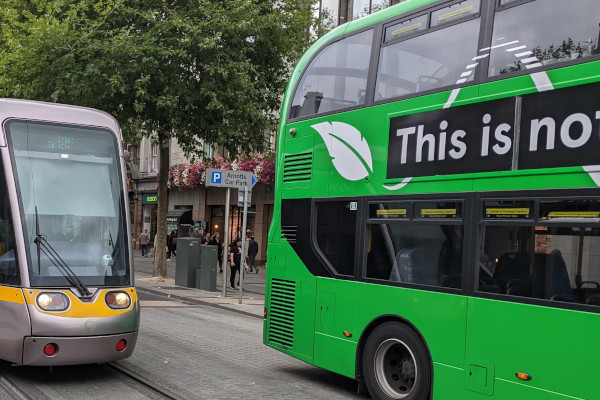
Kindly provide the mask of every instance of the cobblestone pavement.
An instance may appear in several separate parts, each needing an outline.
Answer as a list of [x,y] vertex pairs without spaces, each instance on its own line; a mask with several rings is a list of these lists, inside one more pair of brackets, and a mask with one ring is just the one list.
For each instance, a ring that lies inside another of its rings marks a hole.
[[168,280],[161,281],[151,278],[153,263],[152,258],[141,258],[138,254],[135,258],[136,281],[142,305],[142,318],[137,347],[131,358],[120,363],[187,399],[261,399],[335,400],[340,399],[366,399],[356,394],[356,384],[353,380],[312,366],[269,348],[262,343],[264,295],[264,268],[257,274],[248,274],[243,284],[249,291],[244,293],[243,304],[238,304],[238,291],[228,290],[226,299],[221,297],[220,284],[217,292],[208,292],[197,289],[176,287],[172,279],[175,274],[175,264],[172,260],[167,266]]
[[216,280],[216,292],[211,292],[193,288],[187,288],[175,285],[174,281],[176,266],[176,258],[167,263],[167,279],[153,278],[154,261],[152,257],[141,257],[139,251],[134,251],[135,284],[139,291],[149,293],[198,304],[210,305],[214,307],[229,309],[238,312],[262,318],[264,307],[265,275],[265,267],[261,265],[259,274],[253,273],[245,274],[243,286],[243,297],[242,304],[239,304],[239,292],[228,287],[229,283],[229,276],[226,270],[226,297],[222,296],[223,273],[217,273]]
[[[168,265],[168,279],[160,280],[151,277],[153,261],[135,255],[136,280],[141,306],[141,322],[136,349],[131,357],[117,363],[185,399],[194,400],[307,400],[327,400],[366,399],[355,394],[357,385],[354,380],[317,368],[269,348],[262,343],[264,295],[264,270],[246,278],[251,291],[244,293],[243,305],[238,303],[238,291],[229,291],[224,299],[219,292],[210,292],[192,288],[184,288],[174,285],[175,262]],[[0,365],[0,378],[5,376],[20,386],[32,399],[63,400],[111,398],[139,400],[156,400],[163,397],[105,365],[90,365],[50,368],[38,367],[12,367],[5,362]],[[0,400],[15,398],[0,386]]]
[[262,345],[262,320],[209,306],[193,306],[182,304],[178,306],[162,307],[142,306],[142,318],[137,347],[131,358],[120,363],[187,399],[299,399],[328,399],[365,399],[355,394],[356,383],[352,380],[314,367]]

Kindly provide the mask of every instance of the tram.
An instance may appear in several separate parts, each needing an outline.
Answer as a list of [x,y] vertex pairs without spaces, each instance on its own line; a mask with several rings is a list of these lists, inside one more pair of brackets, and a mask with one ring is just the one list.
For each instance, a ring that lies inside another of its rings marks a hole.
[[139,303],[133,283],[132,258],[124,152],[120,128],[114,118],[103,112],[83,107],[0,98],[0,359],[23,365],[51,366],[109,362],[130,356],[135,347],[139,325]]

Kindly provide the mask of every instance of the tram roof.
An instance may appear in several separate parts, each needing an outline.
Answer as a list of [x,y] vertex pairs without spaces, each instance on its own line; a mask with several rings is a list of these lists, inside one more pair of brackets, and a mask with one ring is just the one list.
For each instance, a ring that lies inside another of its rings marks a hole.
[[4,124],[7,119],[23,119],[43,122],[73,124],[74,125],[91,126],[107,128],[118,134],[121,138],[121,132],[117,120],[109,114],[103,111],[85,107],[55,103],[17,99],[0,99],[0,124]]

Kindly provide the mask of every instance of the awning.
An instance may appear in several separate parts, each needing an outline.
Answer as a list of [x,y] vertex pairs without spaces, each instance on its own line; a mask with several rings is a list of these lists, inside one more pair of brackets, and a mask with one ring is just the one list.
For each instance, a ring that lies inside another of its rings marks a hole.
[[192,209],[176,209],[168,211],[167,216],[167,224],[175,224],[179,225],[183,224],[187,224],[191,225],[193,221],[192,220]]

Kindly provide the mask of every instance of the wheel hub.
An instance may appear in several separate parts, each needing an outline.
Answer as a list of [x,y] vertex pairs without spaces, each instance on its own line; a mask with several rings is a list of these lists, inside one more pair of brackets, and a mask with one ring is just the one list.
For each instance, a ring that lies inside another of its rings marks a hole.
[[410,348],[403,341],[393,338],[383,342],[376,351],[375,360],[375,374],[378,382],[383,391],[390,397],[394,399],[403,399],[410,395],[417,379],[418,371],[414,356]]

